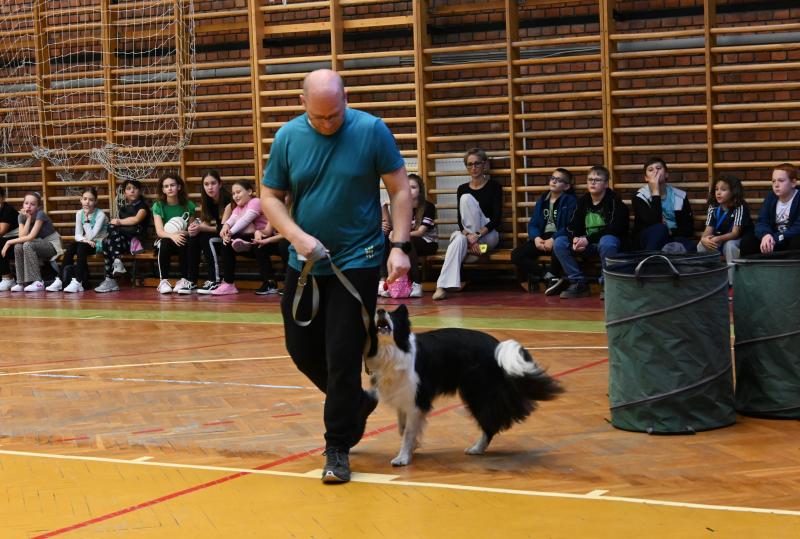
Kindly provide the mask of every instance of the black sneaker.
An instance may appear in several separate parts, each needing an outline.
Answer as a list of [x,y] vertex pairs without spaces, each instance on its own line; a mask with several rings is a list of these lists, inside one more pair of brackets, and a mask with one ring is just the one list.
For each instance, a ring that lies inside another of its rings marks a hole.
[[349,482],[351,478],[351,473],[349,463],[349,457],[348,450],[335,447],[328,447],[323,454],[326,456],[326,461],[322,475],[322,482],[332,484]]
[[560,294],[560,298],[565,299],[569,299],[586,297],[590,296],[590,290],[587,284],[583,282],[577,282],[569,285],[569,287]]
[[545,296],[552,296],[560,294],[564,290],[566,289],[569,284],[568,280],[562,277],[560,278],[554,278],[547,282],[547,287],[545,291]]
[[373,390],[364,391],[364,397],[362,401],[358,419],[358,429],[354,436],[354,440],[349,447],[352,447],[359,443],[364,434],[368,417],[376,409],[378,402],[377,393]]
[[272,295],[278,293],[277,285],[274,280],[266,280],[255,292],[255,294],[260,295]]
[[202,295],[210,295],[212,291],[219,287],[221,283],[218,282],[206,281],[202,287],[196,289],[196,293]]

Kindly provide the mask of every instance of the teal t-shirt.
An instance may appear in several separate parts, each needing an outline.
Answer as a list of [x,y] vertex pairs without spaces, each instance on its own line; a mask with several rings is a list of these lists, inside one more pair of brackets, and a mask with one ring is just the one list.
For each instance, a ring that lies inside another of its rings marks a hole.
[[[293,119],[279,129],[270,150],[270,157],[264,172],[262,183],[269,188],[290,192],[292,196],[292,217],[304,231],[320,240],[329,251],[335,264],[342,270],[380,266],[384,242],[381,227],[380,194],[380,176],[394,171],[405,165],[393,136],[382,120],[365,112],[347,108],[343,124],[337,132],[329,136],[318,133],[308,122],[306,113]],[[333,273],[327,261],[318,261],[312,270],[312,274],[327,275]],[[289,264],[298,271],[302,266],[291,247]]]
[[193,201],[189,200],[186,207],[182,206],[178,204],[174,205],[170,205],[163,203],[160,199],[152,205],[152,213],[161,217],[164,224],[172,218],[175,217],[182,217],[184,213],[188,212],[190,221],[194,216],[196,206]]

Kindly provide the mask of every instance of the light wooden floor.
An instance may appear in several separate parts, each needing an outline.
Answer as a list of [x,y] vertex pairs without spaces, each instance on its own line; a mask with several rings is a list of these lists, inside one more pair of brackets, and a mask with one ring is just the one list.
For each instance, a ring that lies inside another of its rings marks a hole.
[[800,537],[800,422],[740,418],[735,426],[690,436],[655,437],[616,430],[608,422],[606,341],[601,301],[593,299],[566,301],[511,290],[471,291],[439,304],[426,299],[407,301],[419,329],[446,326],[480,327],[500,338],[516,338],[565,385],[568,392],[559,400],[544,404],[529,421],[496,438],[485,457],[463,455],[479,433],[457,400],[441,400],[412,466],[396,469],[389,464],[400,444],[391,411],[380,406],[370,418],[365,439],[351,453],[354,481],[341,487],[320,484],[323,396],[298,373],[286,355],[277,297],[160,297],[150,288],[99,296],[89,292],[76,296],[0,293],[0,537],[193,537],[497,537]]

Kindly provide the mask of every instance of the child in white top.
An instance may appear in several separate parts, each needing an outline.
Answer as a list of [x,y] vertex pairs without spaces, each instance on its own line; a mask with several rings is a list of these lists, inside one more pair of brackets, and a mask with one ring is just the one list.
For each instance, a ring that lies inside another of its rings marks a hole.
[[[102,241],[106,237],[108,221],[104,212],[96,207],[97,199],[97,190],[93,187],[89,187],[84,190],[80,200],[82,208],[76,214],[74,242],[69,245],[65,253],[62,269],[63,282],[70,283],[64,288],[64,292],[73,293],[84,291],[84,284],[88,283],[89,272],[87,260],[88,256],[97,253],[102,253]],[[48,291],[61,291],[62,281],[59,277],[47,288]]]

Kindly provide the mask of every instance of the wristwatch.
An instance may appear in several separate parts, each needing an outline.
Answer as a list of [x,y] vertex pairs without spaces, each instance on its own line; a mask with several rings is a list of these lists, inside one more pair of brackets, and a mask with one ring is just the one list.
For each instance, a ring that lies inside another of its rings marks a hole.
[[394,248],[398,248],[400,249],[406,254],[410,253],[412,246],[411,242],[410,241],[407,241],[403,242],[395,242],[391,243],[391,247]]

